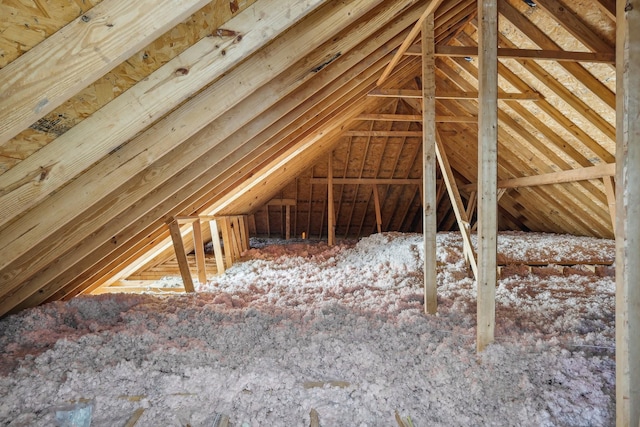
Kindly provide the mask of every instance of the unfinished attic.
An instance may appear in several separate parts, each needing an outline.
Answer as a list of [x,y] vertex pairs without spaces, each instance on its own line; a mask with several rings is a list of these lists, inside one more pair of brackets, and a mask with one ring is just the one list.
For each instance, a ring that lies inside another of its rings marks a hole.
[[[640,0],[383,0],[0,0],[0,355],[0,424],[5,425],[248,426],[271,425],[599,425],[640,426],[640,105]],[[167,275],[179,286],[165,289]]]

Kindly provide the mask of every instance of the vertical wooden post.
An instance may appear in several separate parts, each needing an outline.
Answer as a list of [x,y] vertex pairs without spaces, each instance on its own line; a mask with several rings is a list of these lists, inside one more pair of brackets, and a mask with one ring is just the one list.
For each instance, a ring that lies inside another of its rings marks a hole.
[[374,205],[376,220],[377,232],[380,233],[382,232],[382,227],[381,208],[378,187],[375,183],[373,186]]
[[168,224],[175,252],[184,286],[186,292],[195,292],[195,290],[185,251],[184,243],[183,242],[180,227],[177,220],[175,219]]
[[249,222],[249,218],[247,215],[243,215],[242,217],[243,233],[243,246],[244,250],[249,250],[250,248],[250,233]]
[[602,178],[604,183],[606,198],[607,196],[608,207],[612,223],[614,234],[616,227],[616,209],[615,186],[614,178],[610,176],[606,176]]
[[239,259],[242,252],[243,251],[242,246],[243,238],[242,240],[243,228],[240,223],[240,217],[236,216],[230,217],[231,231],[231,235],[233,243],[233,260],[235,261]]
[[207,278],[206,271],[205,258],[204,245],[202,233],[202,229],[200,219],[196,219],[192,224],[194,244],[194,248],[198,278],[199,284],[206,284]]
[[478,137],[478,157],[479,161],[478,174],[478,268],[477,287],[478,291],[477,312],[477,350],[482,351],[494,340],[495,322],[495,292],[497,276],[496,260],[497,256],[497,126],[497,90],[498,86],[497,57],[497,0],[478,0],[479,45],[478,58],[479,64]]
[[256,235],[257,233],[257,231],[255,219],[255,214],[250,214],[248,217],[248,229],[249,227],[248,235],[252,235],[250,234]]
[[328,167],[328,233],[328,245],[332,247],[335,243],[335,209],[334,204],[333,181],[333,152],[331,152],[329,156]]
[[265,207],[265,211],[266,215],[265,222],[267,231],[267,235],[270,239],[271,235],[270,226],[269,218],[270,218],[269,211],[269,207],[268,203]]
[[285,222],[286,220],[285,229],[285,239],[288,240],[290,239],[291,227],[290,223],[291,221],[291,207],[288,203],[285,207]]
[[617,0],[617,16],[616,65],[617,74],[616,103],[616,223],[616,426],[640,426],[640,122],[638,118],[640,114],[640,72],[640,0]]
[[215,258],[216,261],[217,273],[222,275],[225,271],[225,267],[223,257],[222,249],[220,241],[219,231],[217,221],[216,219],[210,219],[209,223],[210,227]]
[[434,31],[434,16],[431,12],[423,22],[421,31],[422,55],[422,80],[423,142],[423,223],[424,257],[424,310],[426,314],[437,314],[437,272],[436,249],[437,221],[436,217],[437,209],[436,194],[437,190],[436,173],[436,159],[435,84]]
[[227,268],[232,267],[234,259],[233,254],[233,237],[231,227],[231,222],[229,216],[221,217],[221,222],[220,224],[222,233],[224,248],[224,253],[226,265]]

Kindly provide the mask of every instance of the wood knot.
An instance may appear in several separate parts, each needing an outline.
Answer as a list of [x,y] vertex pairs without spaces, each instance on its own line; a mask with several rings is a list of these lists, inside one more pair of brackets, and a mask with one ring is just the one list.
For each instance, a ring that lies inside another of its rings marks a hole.
[[216,30],[215,34],[220,37],[235,37],[239,35],[239,33],[235,31],[222,28],[220,28]]
[[632,10],[633,8],[632,4],[630,3],[632,2],[627,2],[624,9],[626,13],[627,12],[628,12]]
[[42,167],[41,165],[40,170],[39,181],[44,181],[48,176],[50,171],[50,167]]
[[179,76],[184,76],[188,74],[189,73],[189,69],[183,67],[181,68],[176,69],[175,74]]

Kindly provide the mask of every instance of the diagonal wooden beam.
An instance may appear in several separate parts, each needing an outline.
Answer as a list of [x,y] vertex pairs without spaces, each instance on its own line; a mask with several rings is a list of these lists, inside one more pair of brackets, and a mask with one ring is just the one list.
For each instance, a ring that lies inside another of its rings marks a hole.
[[206,284],[207,280],[205,257],[204,244],[203,238],[202,227],[200,219],[199,218],[192,223],[193,243],[196,261],[198,280],[201,285]]
[[455,216],[459,228],[462,236],[465,256],[468,260],[473,273],[476,278],[478,277],[478,269],[476,260],[470,235],[470,224],[459,192],[458,187],[443,144],[439,131],[436,130],[435,136],[436,142],[435,150],[437,158],[447,190]]
[[411,45],[421,30],[423,21],[432,13],[435,11],[442,2],[442,0],[431,0],[425,10],[403,42],[394,56],[377,81],[377,86],[381,86],[386,80],[400,61],[405,52]]
[[[498,3],[499,13],[507,19],[535,43],[543,49],[559,49],[559,45],[523,15],[514,7],[506,2],[502,1]],[[565,70],[571,74],[603,101],[606,105],[615,110],[615,94],[610,89],[591,74],[580,64],[568,62],[561,62],[560,64]]]
[[[0,213],[0,225],[4,224],[38,203],[83,171],[102,158],[121,150],[123,145],[132,137],[201,89],[205,85],[229,70],[321,4],[322,0],[295,0],[286,4],[276,0],[261,0],[234,17],[225,24],[226,30],[217,35],[204,38],[95,113],[8,171],[0,177],[0,204],[4,205]],[[206,119],[200,127],[190,127],[189,132],[194,133],[207,123]],[[222,101],[216,98],[216,102],[222,105]],[[184,123],[176,126],[184,127]]]
[[207,4],[211,0],[104,0],[20,57],[0,70],[0,146],[57,107],[139,50]]
[[173,220],[168,225],[173,243],[174,248],[184,286],[186,292],[195,292],[193,281],[189,267],[181,232],[180,226],[177,220]]
[[616,217],[616,207],[615,188],[615,184],[613,176],[606,176],[602,178],[606,194],[608,207],[612,223],[612,225],[615,235]]
[[591,51],[606,53],[614,55],[615,53],[614,48],[610,45],[583,22],[573,11],[560,1],[556,0],[536,0],[536,5],[547,12],[566,30],[582,43],[586,45]]

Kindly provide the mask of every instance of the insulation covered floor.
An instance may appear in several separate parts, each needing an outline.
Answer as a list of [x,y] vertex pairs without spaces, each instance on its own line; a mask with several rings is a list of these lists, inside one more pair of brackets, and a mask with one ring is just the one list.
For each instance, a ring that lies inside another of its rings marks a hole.
[[[328,248],[324,243],[300,242],[251,249],[246,260],[201,287],[199,294],[166,296],[117,294],[83,297],[26,310],[0,321],[0,426],[51,426],[62,413],[83,406],[92,410],[92,426],[212,426],[217,413],[228,415],[232,426],[309,426],[311,409],[318,411],[321,426],[398,426],[395,414],[417,426],[511,425],[516,426],[598,426],[614,424],[614,277],[577,268],[561,272],[548,266],[537,269],[507,268],[498,284],[496,342],[478,356],[475,349],[475,289],[464,263],[459,233],[438,234],[438,316],[425,316],[422,310],[422,235],[386,233]],[[553,264],[569,258],[582,262],[614,258],[614,241],[543,234],[506,233],[499,236],[499,253],[510,262],[545,260]]]

